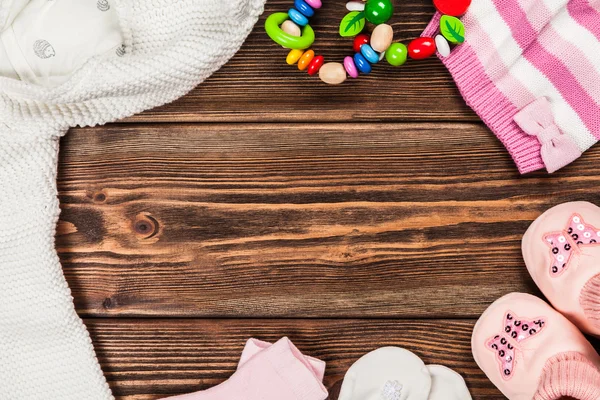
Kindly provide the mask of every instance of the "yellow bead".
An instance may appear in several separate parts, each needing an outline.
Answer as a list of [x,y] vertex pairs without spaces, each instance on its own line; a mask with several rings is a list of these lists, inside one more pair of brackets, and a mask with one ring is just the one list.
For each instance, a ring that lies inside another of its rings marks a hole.
[[310,63],[313,59],[315,56],[315,54],[313,50],[307,50],[302,56],[298,62],[298,68],[301,72],[307,69]]
[[300,59],[304,52],[303,50],[296,49],[292,49],[288,54],[286,61],[288,65],[292,65],[296,63]]

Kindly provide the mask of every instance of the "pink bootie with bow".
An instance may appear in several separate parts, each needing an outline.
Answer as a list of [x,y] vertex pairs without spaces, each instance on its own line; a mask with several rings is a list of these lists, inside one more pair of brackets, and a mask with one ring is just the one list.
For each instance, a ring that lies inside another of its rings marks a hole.
[[474,328],[472,339],[472,348],[475,361],[488,377],[509,400],[558,400],[568,396],[578,400],[600,400],[600,358],[592,346],[572,323],[542,300],[529,294],[514,293],[505,296],[493,303],[483,314]]
[[554,307],[584,332],[600,336],[600,208],[588,202],[571,202],[556,206],[548,210],[535,220],[525,234],[522,241],[522,252],[528,271],[539,288]]

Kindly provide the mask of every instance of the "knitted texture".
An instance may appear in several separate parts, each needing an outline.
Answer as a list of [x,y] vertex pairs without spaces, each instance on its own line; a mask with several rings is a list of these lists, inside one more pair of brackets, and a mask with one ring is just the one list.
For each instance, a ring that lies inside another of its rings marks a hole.
[[[600,3],[596,0],[478,0],[473,2],[463,20],[466,30],[466,43],[456,47],[448,57],[441,59],[448,68],[467,103],[476,112],[507,148],[522,174],[546,167],[551,172],[571,162],[596,142],[600,136]],[[536,112],[531,113],[532,120],[526,126],[518,119],[519,113],[533,104],[533,110],[540,109],[539,100],[548,101],[551,120],[536,121]],[[424,32],[424,36],[434,35],[439,27],[440,14],[437,14]]]
[[600,275],[596,275],[586,283],[580,295],[579,301],[587,318],[596,328],[600,329]]
[[571,397],[578,400],[598,400],[600,397],[600,371],[586,358],[582,354],[575,352],[568,352],[556,355],[547,361],[541,376],[539,386],[533,400],[558,400],[564,397]]
[[[26,399],[95,400],[111,399],[112,395],[97,361],[88,332],[77,314],[54,247],[54,237],[59,211],[56,183],[57,157],[60,137],[71,127],[104,124],[171,101],[185,94],[224,64],[239,48],[263,10],[264,0],[111,0],[111,5],[117,8],[124,39],[124,54],[120,57],[101,55],[90,60],[72,75],[68,81],[54,88],[44,88],[0,76],[0,184],[3,190],[0,199],[0,338],[0,400]],[[23,0],[0,0],[0,31],[6,26],[13,6]]]

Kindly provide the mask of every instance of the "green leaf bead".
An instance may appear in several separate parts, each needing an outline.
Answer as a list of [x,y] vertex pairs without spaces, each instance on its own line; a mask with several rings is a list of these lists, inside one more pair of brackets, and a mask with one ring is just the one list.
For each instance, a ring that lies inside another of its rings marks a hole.
[[368,21],[373,24],[378,25],[386,22],[392,17],[393,13],[393,6],[391,0],[368,0],[365,6],[365,16]]
[[457,44],[463,43],[465,40],[465,28],[462,22],[458,18],[451,16],[447,15],[443,15],[440,20],[440,31],[442,34],[450,43]]
[[402,43],[394,43],[385,51],[385,56],[388,63],[393,66],[398,66],[402,65],[406,62],[408,54],[407,46]]
[[354,11],[347,14],[343,19],[340,24],[339,32],[342,37],[350,37],[358,35],[364,28],[366,23],[365,18],[365,12]]

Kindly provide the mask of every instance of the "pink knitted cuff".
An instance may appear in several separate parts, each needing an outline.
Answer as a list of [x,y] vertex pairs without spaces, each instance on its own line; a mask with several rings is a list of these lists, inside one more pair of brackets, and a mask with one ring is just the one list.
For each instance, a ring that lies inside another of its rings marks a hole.
[[[454,48],[448,57],[438,56],[450,72],[467,104],[472,108],[493,132],[507,149],[522,174],[545,168],[540,153],[541,146],[537,138],[524,133],[514,120],[514,116],[520,111],[515,106],[494,84],[487,75],[483,66],[468,42],[468,37],[466,42]],[[434,37],[439,28],[440,14],[437,12],[421,36]]]
[[547,361],[541,376],[538,388],[533,400],[557,400],[563,397],[571,397],[578,400],[596,400],[600,399],[600,372],[588,359],[578,352],[566,352],[557,355]]

